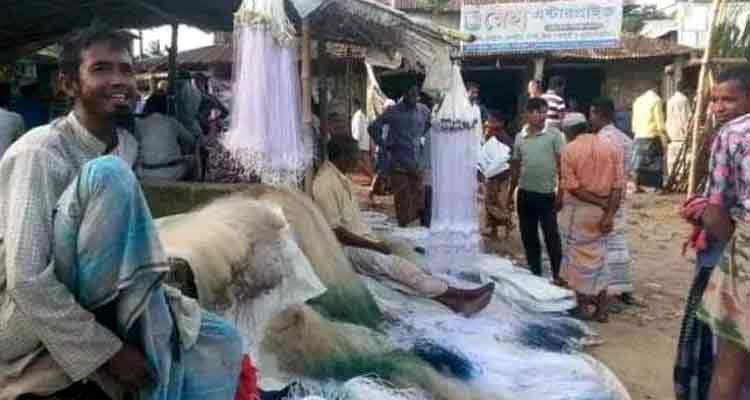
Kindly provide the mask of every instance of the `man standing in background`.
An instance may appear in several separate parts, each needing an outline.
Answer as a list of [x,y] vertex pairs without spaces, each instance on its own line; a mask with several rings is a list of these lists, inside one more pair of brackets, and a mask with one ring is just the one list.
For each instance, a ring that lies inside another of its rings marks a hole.
[[560,76],[553,76],[549,82],[549,89],[540,97],[547,102],[547,113],[546,126],[560,129],[562,120],[567,110],[565,101],[563,97],[565,95],[566,83],[565,79]]
[[374,176],[371,165],[372,165],[372,152],[371,139],[367,131],[367,118],[363,110],[359,99],[354,99],[353,103],[356,110],[352,116],[351,125],[352,138],[357,141],[360,154],[359,159],[359,167],[371,180]]
[[6,150],[25,132],[25,125],[22,116],[7,109],[10,98],[10,85],[7,83],[0,83],[0,159],[1,159]]
[[470,102],[473,106],[478,107],[481,115],[481,120],[483,124],[487,121],[489,115],[488,110],[484,104],[482,104],[480,96],[481,93],[479,84],[472,82],[468,82],[466,85]]
[[[607,254],[605,259],[609,275],[608,295],[619,296],[621,301],[628,305],[634,304],[635,300],[632,295],[634,289],[631,265],[632,261],[627,240],[627,222],[624,208],[620,206],[614,218],[614,230],[608,234],[606,241]],[[614,125],[615,108],[613,100],[607,98],[598,98],[593,100],[590,109],[590,123],[594,133],[597,133],[600,138],[608,140],[613,143],[619,152],[623,162],[623,172],[627,178],[631,167],[633,140]],[[625,195],[623,190],[623,203]]]
[[534,79],[528,82],[527,91],[529,99],[541,97],[543,94],[542,89],[542,85],[541,81],[537,79]]
[[551,264],[553,278],[556,284],[563,284],[559,277],[562,250],[557,218],[557,213],[561,205],[561,198],[555,194],[558,186],[560,158],[563,145],[563,135],[559,130],[545,125],[547,113],[547,103],[541,98],[529,99],[527,106],[527,125],[516,137],[511,160],[512,180],[507,203],[512,210],[513,194],[518,186],[517,207],[522,241],[524,246],[528,264],[532,272],[538,276],[542,276],[542,252],[538,229],[541,225]]
[[687,90],[686,80],[679,83],[677,91],[667,102],[666,127],[666,131],[669,139],[669,144],[667,150],[667,174],[671,175],[677,158],[686,138],[689,127],[692,114],[692,109],[690,100],[685,94]]
[[635,176],[634,180],[636,187],[636,192],[643,192],[642,186],[652,187],[658,190],[662,188],[664,171],[664,152],[669,142],[666,132],[664,113],[664,103],[658,92],[660,85],[659,81],[654,81],[651,86],[646,92],[636,99],[633,105],[632,126],[635,138],[633,167]]
[[[412,86],[404,96],[401,102],[390,108],[379,117],[369,126],[368,131],[372,140],[382,140],[378,145],[384,148],[390,161],[390,181],[394,196],[395,209],[399,226],[404,227],[416,220],[424,206],[423,187],[423,173],[419,158],[421,153],[422,141],[430,127],[430,110],[425,106],[418,103],[420,92],[418,86]],[[383,129],[385,125],[389,127],[387,138],[383,139]]]

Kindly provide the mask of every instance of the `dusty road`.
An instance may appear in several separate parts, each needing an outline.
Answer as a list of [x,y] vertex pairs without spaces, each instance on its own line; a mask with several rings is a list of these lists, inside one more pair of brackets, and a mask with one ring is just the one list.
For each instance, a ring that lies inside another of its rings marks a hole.
[[[672,367],[680,324],[692,272],[693,255],[689,252],[686,257],[681,256],[682,246],[689,232],[688,226],[679,219],[675,211],[685,196],[662,196],[651,194],[631,195],[628,201],[629,242],[632,254],[636,296],[643,306],[629,308],[618,314],[611,314],[609,323],[593,325],[600,333],[604,343],[591,351],[593,355],[608,365],[624,383],[634,400],[669,400],[674,398],[672,393]],[[517,229],[507,241],[494,241],[488,244],[488,249],[523,262],[523,253]],[[358,194],[363,205],[391,214],[392,204],[389,198],[378,198],[373,205],[366,198],[365,178],[357,176]]]

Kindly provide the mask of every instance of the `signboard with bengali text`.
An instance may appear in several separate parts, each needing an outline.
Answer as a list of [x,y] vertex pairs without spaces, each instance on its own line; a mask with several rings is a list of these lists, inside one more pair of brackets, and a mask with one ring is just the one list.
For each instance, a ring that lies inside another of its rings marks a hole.
[[623,0],[554,0],[541,2],[498,2],[491,4],[467,4],[471,1],[465,1],[461,11],[461,30],[474,35],[479,38],[476,42],[463,44],[464,54],[547,51],[617,47],[620,39],[623,13]]

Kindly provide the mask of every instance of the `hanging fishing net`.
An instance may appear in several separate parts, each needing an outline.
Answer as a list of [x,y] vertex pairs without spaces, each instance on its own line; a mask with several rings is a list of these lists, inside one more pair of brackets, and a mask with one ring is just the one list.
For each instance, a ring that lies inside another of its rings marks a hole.
[[246,176],[259,176],[262,182],[273,186],[296,187],[301,181],[312,160],[312,132],[303,132],[299,77],[297,65],[297,47],[294,28],[287,17],[282,0],[245,0],[235,14],[235,52],[232,118],[229,131],[223,136],[223,145],[241,165]]
[[432,127],[430,132],[433,192],[433,206],[429,248],[430,266],[431,270],[437,272],[459,271],[465,269],[465,264],[479,252],[479,230],[476,200],[477,186],[476,169],[479,146],[478,138],[473,132],[481,122],[481,118],[468,99],[459,68],[455,65],[451,79],[451,87],[432,119]]

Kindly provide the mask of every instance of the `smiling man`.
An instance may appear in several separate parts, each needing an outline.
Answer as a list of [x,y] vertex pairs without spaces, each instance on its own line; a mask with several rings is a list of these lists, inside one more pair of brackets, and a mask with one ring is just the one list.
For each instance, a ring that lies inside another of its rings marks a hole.
[[169,267],[141,190],[130,168],[137,157],[137,143],[129,133],[117,127],[117,120],[129,114],[136,87],[128,36],[97,24],[72,36],[64,43],[61,58],[61,77],[66,94],[75,100],[73,111],[65,117],[31,131],[10,148],[0,164],[0,399],[14,399],[25,394],[47,395],[85,379],[92,379],[113,398],[129,393],[140,399],[233,399],[238,380],[242,344],[235,330],[161,283]]

